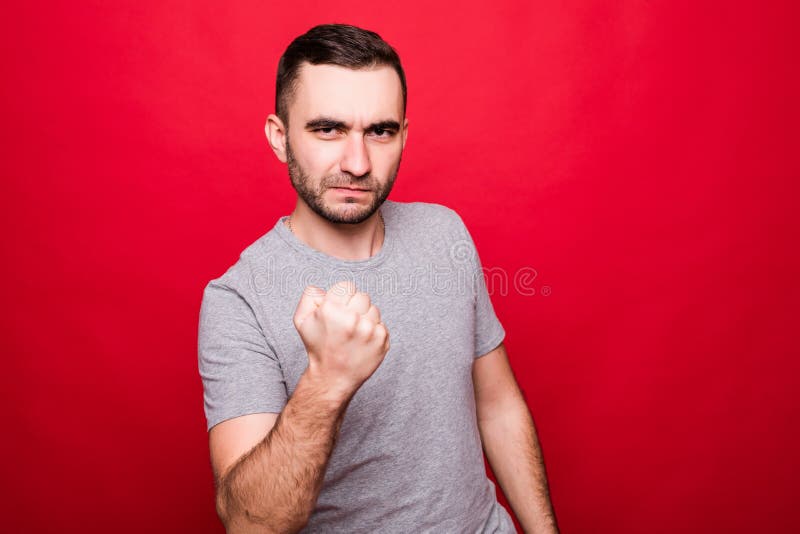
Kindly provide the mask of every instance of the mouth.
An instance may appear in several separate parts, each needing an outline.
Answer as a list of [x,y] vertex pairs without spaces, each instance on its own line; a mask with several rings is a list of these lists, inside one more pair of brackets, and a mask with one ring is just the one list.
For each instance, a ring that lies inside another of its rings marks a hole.
[[345,187],[333,187],[332,190],[334,195],[341,199],[347,199],[346,202],[352,202],[356,199],[363,199],[367,197],[370,191],[371,190],[366,189],[362,189]]
[[346,191],[365,192],[370,190],[368,189],[351,187],[347,187],[346,186],[342,187],[334,187],[334,189],[336,189]]

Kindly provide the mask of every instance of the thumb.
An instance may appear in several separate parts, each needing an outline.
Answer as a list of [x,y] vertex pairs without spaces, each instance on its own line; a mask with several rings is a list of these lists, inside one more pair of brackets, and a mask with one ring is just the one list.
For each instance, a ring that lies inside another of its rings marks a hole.
[[294,323],[297,328],[323,301],[326,291],[321,288],[311,285],[309,285],[304,289],[294,315]]

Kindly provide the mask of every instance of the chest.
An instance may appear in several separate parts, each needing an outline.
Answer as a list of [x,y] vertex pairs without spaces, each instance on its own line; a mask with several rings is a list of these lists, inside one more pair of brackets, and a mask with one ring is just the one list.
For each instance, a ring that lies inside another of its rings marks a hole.
[[367,273],[318,271],[315,276],[298,279],[296,283],[285,283],[282,296],[271,295],[268,302],[264,302],[261,316],[268,322],[267,337],[278,357],[285,380],[288,395],[292,394],[308,363],[308,358],[302,341],[294,326],[292,319],[303,289],[308,284],[329,288],[333,280],[352,279],[359,290],[368,294],[373,304],[380,310],[383,322],[389,331],[391,347],[381,365],[357,392],[348,410],[357,413],[361,406],[367,406],[398,392],[421,396],[435,394],[434,389],[462,390],[470,376],[474,347],[474,302],[471,287],[468,282],[440,276],[415,268],[404,272],[417,274],[402,276],[399,269],[393,277],[374,271]]

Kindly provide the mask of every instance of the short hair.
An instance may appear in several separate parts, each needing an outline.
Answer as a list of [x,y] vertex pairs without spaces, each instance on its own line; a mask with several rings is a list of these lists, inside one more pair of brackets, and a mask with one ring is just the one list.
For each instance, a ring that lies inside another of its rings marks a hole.
[[292,41],[279,60],[276,83],[275,106],[277,116],[288,126],[288,106],[296,90],[300,67],[305,62],[315,65],[324,64],[336,65],[352,69],[372,68],[383,65],[393,67],[400,79],[403,97],[403,113],[406,109],[407,95],[406,78],[398,55],[395,50],[376,33],[368,30],[345,24],[324,24],[315,26]]

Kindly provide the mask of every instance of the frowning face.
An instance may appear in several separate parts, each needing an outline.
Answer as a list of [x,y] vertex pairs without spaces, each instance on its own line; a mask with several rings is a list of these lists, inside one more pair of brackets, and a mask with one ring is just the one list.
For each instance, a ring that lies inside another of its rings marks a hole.
[[396,178],[407,133],[407,121],[404,116],[401,81],[393,68],[386,66],[365,70],[355,70],[332,65],[311,65],[305,62],[300,69],[296,91],[288,107],[289,124],[286,129],[282,151],[273,146],[280,160],[287,162],[291,181],[300,198],[316,213],[329,221],[339,223],[359,223],[370,217],[387,198]]

